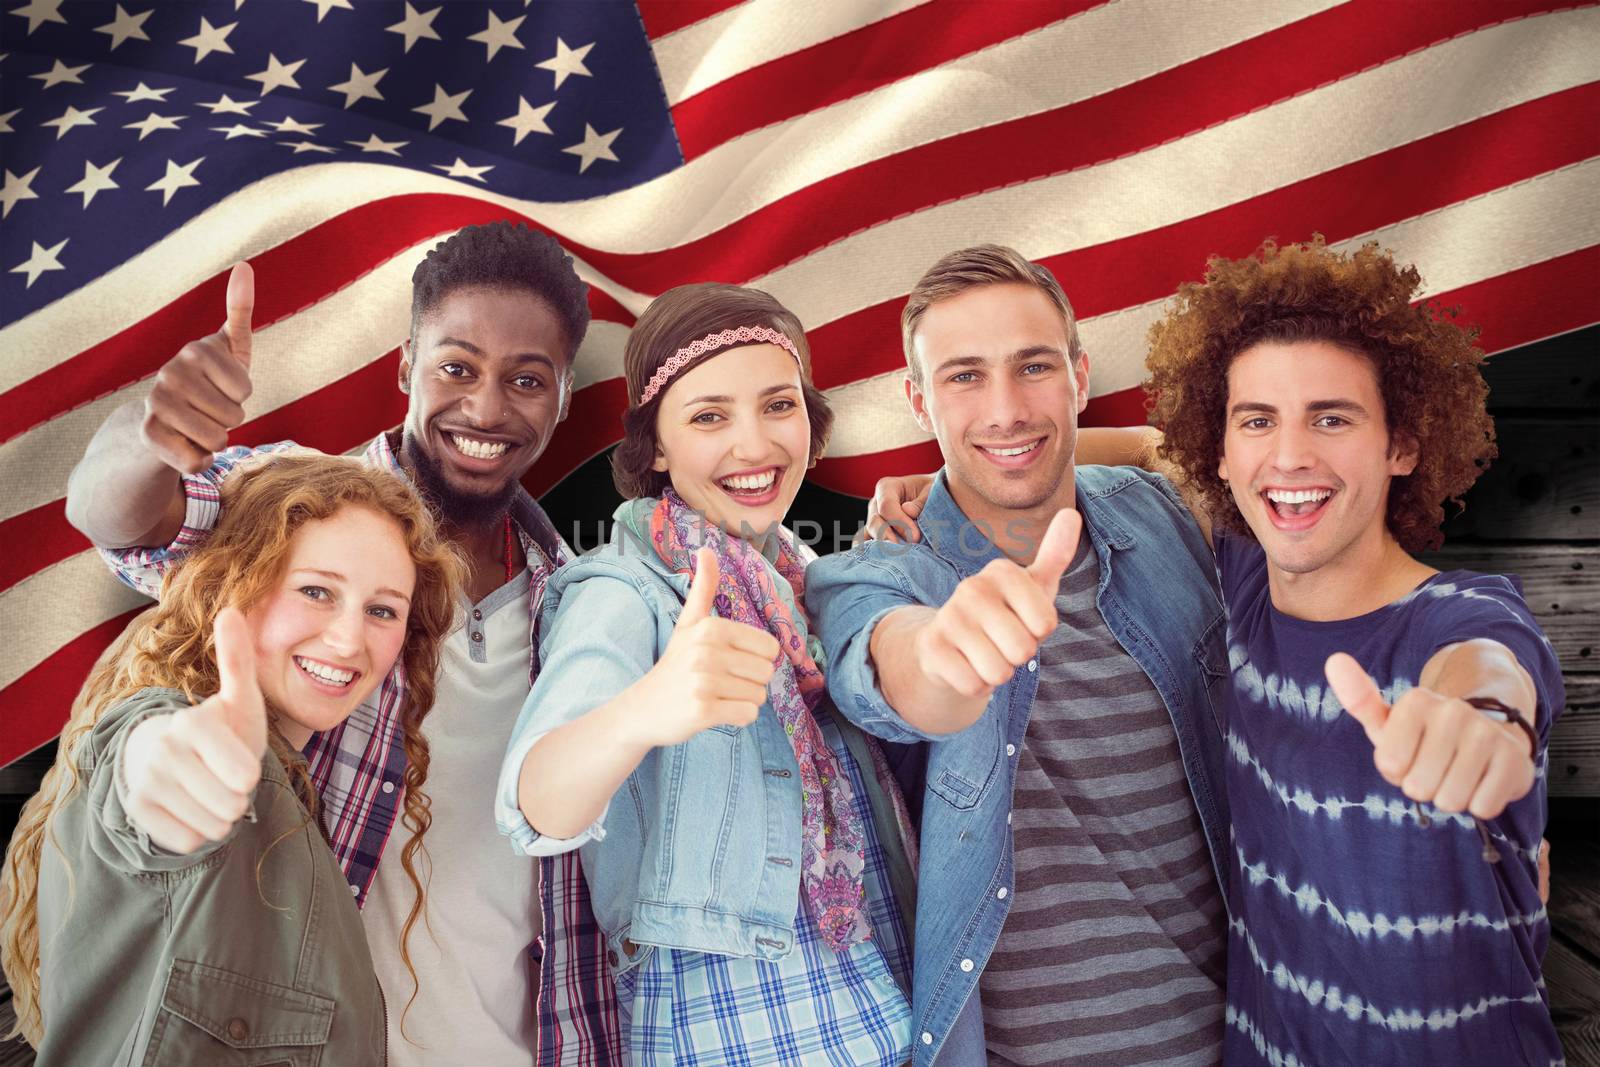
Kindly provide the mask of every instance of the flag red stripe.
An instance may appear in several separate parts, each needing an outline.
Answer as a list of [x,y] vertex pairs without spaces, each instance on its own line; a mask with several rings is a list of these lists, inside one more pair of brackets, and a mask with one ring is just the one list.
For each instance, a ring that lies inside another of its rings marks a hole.
[[4,728],[0,732],[0,767],[55,739],[64,725],[72,702],[96,660],[137,614],[136,610],[118,616],[78,636],[0,692],[0,707],[4,708]]
[[1098,5],[1105,0],[1009,0],[1001,4],[977,4],[956,0],[937,0],[760,65],[679,102],[670,112],[685,159],[691,161],[718,145],[750,131],[878,88],[926,69],[1039,28]]
[[[1216,211],[1115,241],[1042,259],[1061,281],[1081,320],[1171,295],[1182,281],[1198,279],[1210,255],[1247,255],[1267,236],[1300,241],[1317,232],[1336,242],[1512,184],[1600,154],[1600,124],[1574,121],[1575,117],[1600,109],[1600,82],[1531,102]],[[897,296],[809,331],[818,386],[825,389],[903,366],[898,320],[903,300]],[[850,352],[850,361],[828,358],[835,352]]]
[[[336,216],[251,259],[257,278],[254,325],[257,330],[289,317],[350,284],[410,246],[430,236],[503,218],[530,221],[497,205],[454,194],[414,194],[373,201]],[[221,326],[228,273],[224,270],[127,328],[0,395],[0,442],[155,373],[184,344]],[[590,306],[593,317],[631,325],[634,317],[608,294],[590,287]]]
[[[757,277],[833,242],[884,221],[885,190],[893,190],[894,214],[907,214],[979,192],[1092,166],[1171,141],[1461,34],[1517,16],[1558,9],[1563,4],[1521,0],[1515,4],[1473,2],[1443,8],[1427,5],[1376,5],[1363,1],[1317,15],[1099,96],[1031,116],[960,134],[878,159],[805,187],[704,237],[646,255],[620,254],[568,245],[607,277],[638,292],[656,293],[693,278],[747,279]],[[1567,121],[1581,123],[1586,112],[1575,112]]]
[[636,7],[649,38],[657,39],[730,8],[738,6],[743,0],[636,0]]

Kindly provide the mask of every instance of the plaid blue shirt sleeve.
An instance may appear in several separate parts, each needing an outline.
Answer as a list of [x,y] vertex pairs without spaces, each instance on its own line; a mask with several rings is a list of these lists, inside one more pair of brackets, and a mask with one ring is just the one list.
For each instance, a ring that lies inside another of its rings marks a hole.
[[162,582],[167,572],[193,548],[204,541],[215,527],[220,513],[220,496],[223,483],[242,461],[252,456],[284,451],[296,447],[294,443],[285,441],[255,447],[235,446],[215,455],[211,467],[197,474],[182,476],[182,486],[185,497],[185,514],[182,527],[170,543],[162,546],[139,546],[123,549],[98,549],[116,578],[150,598],[158,598]]

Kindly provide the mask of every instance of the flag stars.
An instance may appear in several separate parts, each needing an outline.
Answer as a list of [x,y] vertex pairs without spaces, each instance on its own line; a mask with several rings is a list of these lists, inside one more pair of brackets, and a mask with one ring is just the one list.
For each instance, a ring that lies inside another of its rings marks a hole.
[[25,288],[30,288],[40,275],[48,271],[65,269],[57,257],[69,240],[65,239],[47,250],[36,242],[32,242],[32,251],[29,259],[10,269],[10,273],[25,273],[27,277]]
[[107,34],[111,39],[109,50],[114,51],[127,40],[132,39],[148,41],[149,37],[142,29],[144,23],[153,13],[153,9],[135,15],[127,12],[120,4],[116,4],[116,19],[112,22],[96,28],[94,32]]
[[258,73],[246,76],[247,80],[256,80],[261,83],[261,97],[278,88],[301,88],[294,75],[305,62],[304,58],[289,64],[280,63],[274,54],[269,54],[269,61],[266,69]]
[[0,115],[0,134],[15,132],[10,123],[13,118],[21,112],[20,108]]
[[261,101],[234,101],[226,93],[217,101],[200,103],[198,106],[206,108],[214,115],[228,113],[249,117],[250,109],[258,105]]
[[306,3],[313,4],[317,7],[317,22],[320,24],[329,11],[335,8],[346,10],[353,10],[350,0],[305,0]]
[[373,99],[381,101],[385,98],[376,88],[377,83],[389,72],[387,67],[371,73],[362,72],[357,64],[352,63],[349,78],[345,81],[328,87],[329,91],[345,94],[344,108],[348,109],[361,99]]
[[337,152],[336,148],[319,144],[309,141],[301,141],[293,143],[282,142],[286,147],[290,147],[294,150],[294,154],[301,154],[305,152],[316,152],[328,154],[333,154]]
[[545,119],[555,105],[554,102],[536,108],[530,105],[526,99],[519,96],[519,107],[517,113],[496,122],[515,131],[514,145],[519,145],[527,134],[532,133],[553,134]]
[[218,27],[213,25],[202,15],[198,32],[194,35],[178,42],[180,46],[190,47],[196,50],[194,61],[197,64],[214,52],[233,54],[233,50],[227,42],[227,37],[238,26],[237,22]]
[[593,47],[593,42],[574,50],[568,47],[562,39],[558,37],[556,54],[551,58],[536,64],[538,68],[551,70],[555,76],[555,88],[559,89],[567,77],[575,75],[588,77],[593,76],[584,63],[585,58]]
[[366,142],[346,141],[345,143],[360,150],[364,153],[376,153],[387,154],[400,157],[399,149],[409,144],[408,141],[387,142],[379,138],[374,134],[370,134]]
[[31,35],[40,25],[47,23],[59,23],[65,25],[67,20],[58,13],[63,0],[30,0],[30,2],[9,12],[10,15],[26,18],[28,22],[27,34]]
[[113,92],[112,95],[123,97],[126,103],[132,104],[144,101],[151,101],[165,103],[165,96],[174,91],[174,87],[159,89],[153,89],[141,81],[135,89]]
[[152,112],[140,122],[125,124],[123,128],[140,130],[139,140],[143,141],[149,134],[162,130],[178,130],[178,125],[186,116],[175,116],[169,117]]
[[515,35],[517,30],[525,20],[526,16],[520,16],[503,22],[493,11],[487,11],[488,23],[485,29],[468,37],[467,40],[483,43],[487,50],[487,61],[492,61],[501,48],[512,48],[525,51],[525,47]]
[[611,149],[611,144],[622,131],[620,127],[605,134],[599,134],[586,122],[584,140],[578,144],[563,148],[563,153],[574,154],[580,158],[580,174],[585,172],[598,158],[618,162],[618,158]]
[[416,107],[410,110],[428,116],[430,120],[428,130],[432,131],[445,121],[450,120],[467,121],[461,106],[473,90],[469,89],[456,94],[447,94],[441,85],[436,84],[434,100],[429,104]]
[[181,166],[169,158],[165,175],[157,181],[146,187],[146,191],[159,191],[163,193],[163,207],[167,206],[175,193],[182,188],[200,185],[199,180],[193,177],[193,171],[205,158],[200,157],[189,163]]
[[57,58],[49,71],[31,75],[30,78],[41,81],[45,89],[64,83],[82,84],[81,74],[89,68],[92,64],[86,64],[76,67],[68,67]]
[[110,176],[123,159],[119,158],[104,166],[99,168],[91,162],[86,161],[84,177],[78,182],[66,189],[65,193],[78,193],[83,195],[83,207],[87,208],[99,192],[121,188]]
[[482,183],[486,180],[482,176],[489,170],[494,169],[494,165],[487,165],[474,167],[467,164],[458,156],[451,165],[432,164],[434,168],[442,171],[448,176],[458,178],[465,178]]
[[20,177],[7,170],[3,171],[4,181],[0,188],[0,218],[7,217],[17,202],[25,200],[38,199],[38,194],[31,189],[31,183],[40,171],[41,167],[36,167]]
[[387,27],[385,31],[399,34],[404,37],[404,52],[408,53],[417,40],[422,39],[441,40],[439,34],[431,27],[441,8],[437,7],[424,13],[416,10],[408,1],[405,5],[405,18],[400,22]]
[[325,124],[307,124],[301,123],[291,117],[287,116],[278,122],[268,122],[263,124],[280,134],[289,134],[310,136]]
[[86,110],[80,110],[72,106],[68,106],[65,112],[58,118],[41,123],[45,127],[57,127],[57,140],[65,136],[66,132],[78,126],[91,126],[96,124],[92,116],[100,112],[104,108],[93,108]]
[[231,140],[241,137],[263,138],[267,136],[267,131],[237,123],[228,127],[212,127],[213,132],[221,132],[225,134],[225,140]]

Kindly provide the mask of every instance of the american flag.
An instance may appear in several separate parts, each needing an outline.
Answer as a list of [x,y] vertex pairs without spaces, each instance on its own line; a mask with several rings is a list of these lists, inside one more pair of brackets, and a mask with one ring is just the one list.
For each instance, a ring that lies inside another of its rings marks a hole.
[[653,294],[685,281],[716,279],[766,287],[801,316],[839,419],[829,455],[810,475],[821,486],[864,495],[879,472],[932,469],[938,454],[904,411],[898,309],[918,274],[944,251],[983,240],[1010,244],[1054,270],[1076,306],[1093,372],[1089,425],[1140,422],[1144,333],[1178,283],[1198,277],[1208,254],[1244,255],[1268,235],[1352,245],[1374,238],[1420,266],[1430,297],[1482,324],[1490,353],[1600,320],[1600,14],[1590,6],[1528,0],[828,0],[429,3],[304,0],[109,3],[0,0],[0,619],[0,765],[52,738],[89,664],[139,607],[64,520],[65,477],[95,428],[186,341],[217,328],[229,266],[248,257],[257,271],[255,390],[238,444],[290,438],[330,451],[351,451],[403,416],[394,373],[408,318],[410,270],[429,247],[461,226],[509,216],[550,232],[572,251],[591,286],[595,323],[580,353],[573,412],[527,483],[538,494],[616,441],[624,399],[619,355],[631,323]]

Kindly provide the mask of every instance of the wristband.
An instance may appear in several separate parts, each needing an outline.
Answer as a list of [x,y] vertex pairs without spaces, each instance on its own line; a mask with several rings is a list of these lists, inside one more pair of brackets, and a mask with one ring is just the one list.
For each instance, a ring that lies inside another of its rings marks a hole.
[[1536,758],[1538,749],[1538,740],[1535,728],[1519,710],[1492,697],[1481,696],[1461,698],[1468,704],[1493,719],[1513,724],[1520,728],[1527,737],[1530,745],[1530,758]]

